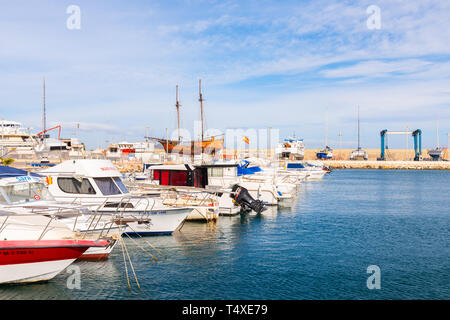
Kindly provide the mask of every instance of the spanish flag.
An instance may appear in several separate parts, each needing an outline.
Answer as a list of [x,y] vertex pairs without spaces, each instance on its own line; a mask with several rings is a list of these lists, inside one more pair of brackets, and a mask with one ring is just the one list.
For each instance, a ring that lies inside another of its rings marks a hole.
[[243,139],[244,142],[248,144],[249,144],[249,138],[246,136],[244,136]]

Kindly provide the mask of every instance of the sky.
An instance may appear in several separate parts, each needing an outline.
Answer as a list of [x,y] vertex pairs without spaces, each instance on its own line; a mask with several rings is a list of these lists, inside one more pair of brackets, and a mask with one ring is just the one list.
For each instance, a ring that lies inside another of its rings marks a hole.
[[[438,124],[440,144],[446,146],[450,126],[450,2],[421,0],[351,1],[288,1],[248,0],[124,1],[104,0],[12,1],[0,0],[0,118],[17,121],[37,133],[42,129],[42,81],[45,76],[46,89],[47,127],[61,124],[63,137],[78,136],[90,148],[105,147],[111,142],[143,140],[147,129],[153,137],[165,137],[167,128],[171,133],[176,127],[175,86],[179,86],[182,126],[192,132],[195,121],[200,119],[200,107],[198,99],[198,80],[202,79],[206,126],[224,131],[231,128],[278,128],[281,138],[294,136],[303,138],[307,148],[324,147],[326,137],[331,147],[339,148],[341,139],[343,148],[354,148],[357,144],[357,109],[359,105],[361,117],[361,145],[365,148],[380,148],[380,130],[399,131],[421,129],[423,133],[423,148],[431,148],[436,146],[436,128]],[[406,137],[394,136],[389,141],[391,148],[404,148]],[[68,9],[72,4],[79,8],[79,15]]]

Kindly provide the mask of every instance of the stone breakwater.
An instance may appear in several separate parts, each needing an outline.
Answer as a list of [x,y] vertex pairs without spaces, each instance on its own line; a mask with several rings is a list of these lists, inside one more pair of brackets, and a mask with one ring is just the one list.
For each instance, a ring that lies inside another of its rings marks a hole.
[[330,160],[326,161],[322,161],[325,165],[333,169],[386,169],[409,170],[450,170],[450,161],[359,161],[341,160],[343,161],[335,160]]

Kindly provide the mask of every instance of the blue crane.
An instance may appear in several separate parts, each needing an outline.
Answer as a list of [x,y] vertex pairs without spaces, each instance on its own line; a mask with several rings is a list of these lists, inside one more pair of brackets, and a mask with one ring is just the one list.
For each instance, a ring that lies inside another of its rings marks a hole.
[[386,160],[385,149],[387,148],[386,143],[387,135],[407,135],[411,134],[414,138],[414,146],[415,154],[414,161],[418,161],[421,160],[422,156],[421,157],[422,151],[422,139],[421,134],[422,136],[422,130],[418,129],[414,131],[389,131],[385,129],[380,132],[381,140],[381,153],[380,158],[376,159],[382,161]]

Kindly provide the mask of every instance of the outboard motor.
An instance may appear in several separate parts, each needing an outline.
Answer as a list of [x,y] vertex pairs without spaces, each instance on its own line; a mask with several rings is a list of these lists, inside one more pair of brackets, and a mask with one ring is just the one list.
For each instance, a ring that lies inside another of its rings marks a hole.
[[235,200],[236,203],[245,209],[252,210],[259,214],[260,213],[266,209],[263,202],[260,200],[256,200],[252,198],[247,189],[236,184],[232,186],[232,192],[230,195],[231,198]]

